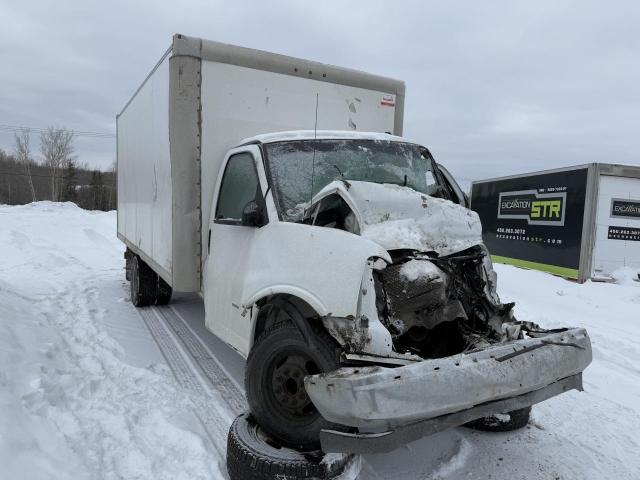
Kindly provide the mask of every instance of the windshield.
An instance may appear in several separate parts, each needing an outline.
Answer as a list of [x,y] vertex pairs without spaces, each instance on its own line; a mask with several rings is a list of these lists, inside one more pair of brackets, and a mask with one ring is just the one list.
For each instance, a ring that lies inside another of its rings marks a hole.
[[332,181],[338,179],[364,181],[405,185],[417,191],[428,194],[435,193],[438,188],[432,170],[432,158],[421,154],[421,147],[414,144],[383,140],[303,140],[273,143],[265,145],[271,177],[276,195],[278,207],[283,220],[293,222],[300,221],[311,197]]

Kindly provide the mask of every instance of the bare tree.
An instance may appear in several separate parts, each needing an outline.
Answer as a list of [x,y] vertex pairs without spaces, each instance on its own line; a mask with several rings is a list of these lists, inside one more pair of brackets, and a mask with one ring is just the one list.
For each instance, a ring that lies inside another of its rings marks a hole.
[[15,145],[15,158],[23,165],[31,193],[32,202],[37,201],[31,170],[31,165],[33,161],[31,157],[30,144],[30,133],[28,129],[23,129],[18,133],[14,133]]
[[48,127],[47,130],[42,132],[40,138],[40,144],[41,152],[44,158],[44,164],[48,167],[51,180],[51,197],[52,201],[59,201],[62,179],[62,172],[66,167],[72,158],[74,136],[72,131],[61,128]]

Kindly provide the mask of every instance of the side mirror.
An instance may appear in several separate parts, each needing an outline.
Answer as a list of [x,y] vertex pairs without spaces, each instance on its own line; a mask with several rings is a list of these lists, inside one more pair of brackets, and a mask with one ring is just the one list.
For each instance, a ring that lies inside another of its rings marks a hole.
[[242,213],[241,223],[243,226],[258,227],[262,226],[264,224],[262,220],[262,211],[255,200],[250,200],[244,207]]

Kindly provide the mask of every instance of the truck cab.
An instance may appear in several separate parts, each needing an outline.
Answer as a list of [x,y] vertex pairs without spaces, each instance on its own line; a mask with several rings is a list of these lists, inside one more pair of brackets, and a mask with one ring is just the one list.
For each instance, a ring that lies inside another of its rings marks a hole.
[[[344,218],[338,218],[338,210],[329,211],[323,190],[334,182],[366,182],[378,185],[393,185],[465,205],[465,199],[453,179],[446,180],[426,148],[402,138],[386,134],[327,131],[297,131],[257,136],[243,141],[226,155],[214,192],[207,237],[207,255],[204,268],[204,296],[207,314],[207,327],[246,357],[263,326],[255,323],[259,309],[255,307],[264,297],[275,294],[290,295],[304,302],[320,316],[357,317],[360,298],[358,292],[367,261],[388,258],[388,252],[375,242],[356,234],[359,230],[354,213],[344,204]],[[371,327],[373,339],[363,347],[382,356],[392,352],[388,331]],[[329,219],[321,220],[313,211],[324,198],[323,216],[336,216],[328,231]],[[347,276],[334,283],[326,280],[337,274],[334,262],[341,266],[340,273]],[[345,290],[346,284],[354,287]]]
[[[323,448],[354,451],[355,438],[373,443],[372,449],[394,448],[406,426],[520,396],[520,410],[529,408],[533,391],[545,399],[560,389],[581,388],[580,375],[591,359],[589,339],[583,329],[548,330],[515,319],[512,304],[501,304],[496,291],[496,276],[482,238],[478,216],[466,207],[466,199],[452,177],[446,177],[425,147],[400,137],[385,134],[326,131],[302,131],[262,135],[245,140],[227,154],[214,192],[204,273],[204,295],[207,327],[248,359],[245,385],[251,410],[261,424],[282,443],[308,449],[324,434]],[[505,361],[541,346],[553,346],[504,365]],[[391,435],[383,446],[372,441],[381,431]],[[358,429],[359,438],[340,431],[347,427]]]

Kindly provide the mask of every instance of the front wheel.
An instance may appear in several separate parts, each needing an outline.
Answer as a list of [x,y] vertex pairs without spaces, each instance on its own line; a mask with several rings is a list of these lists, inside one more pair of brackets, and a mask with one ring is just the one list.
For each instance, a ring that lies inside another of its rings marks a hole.
[[339,366],[339,345],[321,328],[314,328],[314,349],[307,345],[297,328],[291,321],[280,321],[266,330],[255,343],[248,357],[245,378],[245,386],[248,403],[253,416],[264,431],[285,445],[293,448],[310,449],[318,448],[320,429],[336,428],[321,416],[311,401],[304,387],[305,376],[336,370]]

